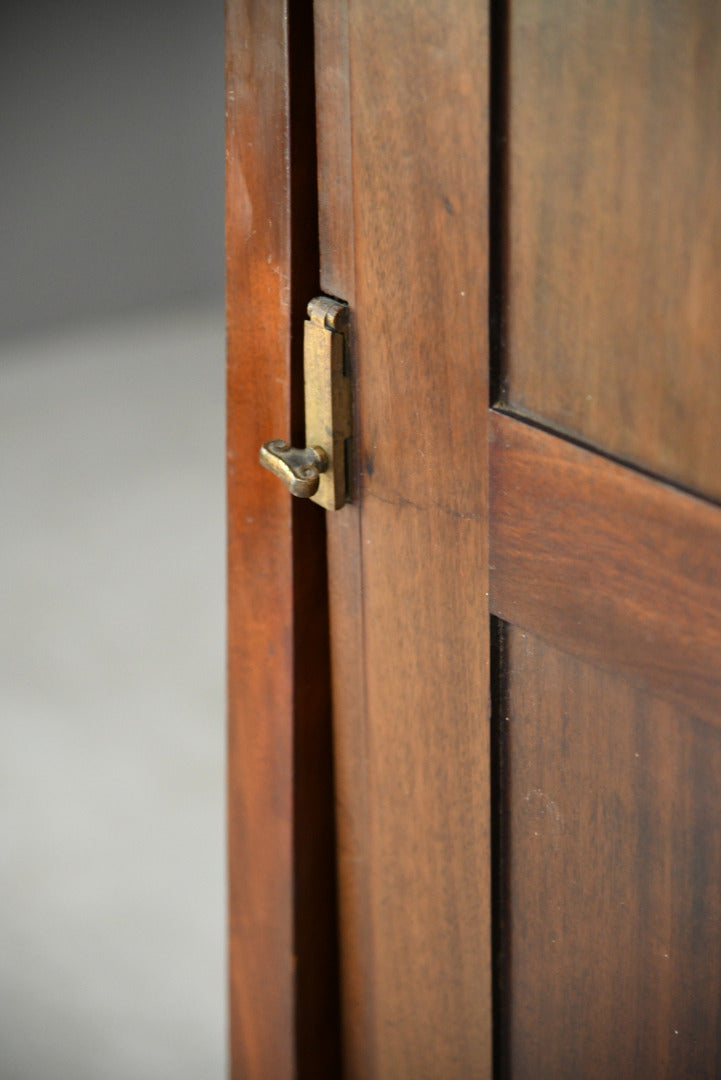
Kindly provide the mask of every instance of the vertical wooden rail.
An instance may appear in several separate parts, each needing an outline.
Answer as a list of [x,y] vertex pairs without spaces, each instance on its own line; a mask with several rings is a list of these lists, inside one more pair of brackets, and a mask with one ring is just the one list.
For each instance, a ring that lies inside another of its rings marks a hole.
[[318,291],[318,273],[311,4],[305,0],[228,0],[226,7],[227,346],[228,352],[229,704],[228,801],[231,1076],[267,1080],[338,1075],[337,1001],[327,609],[324,521],[320,508],[293,500],[279,482],[257,465],[258,447],[270,437],[302,437],[302,326],[305,303]]
[[349,1080],[486,1079],[491,1075],[490,876],[487,552],[488,23],[486,6],[464,0],[422,0],[389,4],[379,0],[316,0],[321,276],[323,288],[351,303],[357,477],[355,502],[328,519],[336,761],[344,1074]]

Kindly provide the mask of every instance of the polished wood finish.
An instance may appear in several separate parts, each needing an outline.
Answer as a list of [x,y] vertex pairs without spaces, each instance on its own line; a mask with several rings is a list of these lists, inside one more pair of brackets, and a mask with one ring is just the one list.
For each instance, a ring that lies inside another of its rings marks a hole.
[[[339,1075],[327,613],[323,514],[318,508],[292,499],[283,486],[258,465],[259,446],[269,438],[303,434],[301,349],[305,303],[317,292],[317,253],[311,27],[309,5],[294,5],[290,20],[283,0],[230,0],[227,6],[227,224],[229,635],[229,862],[231,1075],[268,1080]],[[297,54],[289,53],[289,35]]]
[[583,658],[620,673],[721,727],[721,509],[513,418],[492,411],[490,430],[490,605],[493,613]]
[[357,430],[356,503],[328,520],[332,626],[345,1070],[348,1077],[485,1077],[490,1075],[489,800],[486,593],[486,452],[485,448],[487,259],[486,167],[487,29],[484,9],[455,0],[398,5],[320,0],[315,7],[319,82],[330,90],[319,98],[320,229],[322,287],[352,304]]
[[354,297],[354,226],[352,141],[351,128],[351,94],[349,52],[348,0],[321,0],[314,4],[316,105],[317,125],[318,201],[321,284],[327,294],[350,302]]
[[[532,1079],[619,1076],[698,1077],[718,1075],[721,981],[718,813],[721,787],[721,510],[710,501],[721,498],[715,413],[719,396],[721,213],[718,200],[721,18],[714,3],[691,0],[681,19],[669,3],[513,0],[494,6],[494,73],[489,81],[488,10],[468,0],[315,0],[319,206],[315,204],[309,5],[233,0],[229,3],[228,242],[229,319],[231,1028],[234,1076],[448,1079],[491,1076],[491,823],[495,877],[495,1076]],[[271,437],[303,437],[298,348],[304,304],[318,292],[318,254],[324,291],[350,303],[355,425],[353,503],[327,517],[336,809],[331,802],[323,515],[296,502],[254,463],[260,443]],[[491,610],[505,620],[496,652],[494,738],[490,740],[488,590]],[[494,261],[490,329],[497,369],[488,391],[489,242]],[[335,986],[334,852],[337,870],[341,980]],[[489,82],[495,111],[489,185]]]
[[351,307],[349,364],[354,392],[353,408],[354,450],[351,470],[353,499],[341,512],[327,516],[328,572],[331,627],[331,662],[334,721],[337,850],[341,964],[341,1028],[344,1080],[359,1080],[373,1076],[377,1061],[374,1025],[374,956],[369,889],[368,843],[370,810],[373,794],[368,769],[361,519],[358,435],[360,429],[357,351],[355,347],[356,298],[354,266],[355,262],[348,9],[347,0],[315,0],[315,42],[320,265],[322,290],[347,301]]
[[690,0],[682,6],[643,0],[603,3],[590,0],[509,0],[505,185],[505,242],[498,254],[504,265],[502,401],[513,411],[531,416],[655,473],[719,500],[721,494],[718,403],[721,399],[721,364],[717,363],[721,328],[721,200],[718,195],[721,172],[721,7],[713,0]]
[[504,1005],[501,1010],[502,1075],[524,1080],[606,1080],[610,1077],[717,1078],[721,1051],[721,835],[717,825],[721,811],[721,732],[611,674],[561,652],[519,628],[506,628],[503,654],[507,691],[500,718],[503,747],[502,802],[504,813],[504,921],[501,929]]
[[717,1077],[721,1023],[721,844],[715,824],[721,810],[721,519],[717,402],[721,394],[721,309],[714,299],[721,285],[721,146],[721,11],[708,0],[692,0],[681,9],[649,0],[595,3],[590,0],[508,0],[495,23],[494,296],[492,327],[498,370],[490,426],[490,607],[504,620],[495,673],[496,1044],[498,1077],[567,1080],[575,1077]]

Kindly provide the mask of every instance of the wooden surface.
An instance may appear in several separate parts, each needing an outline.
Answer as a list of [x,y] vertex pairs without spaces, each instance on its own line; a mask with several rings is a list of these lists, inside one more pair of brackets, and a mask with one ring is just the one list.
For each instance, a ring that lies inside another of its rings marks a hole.
[[512,418],[492,411],[490,431],[490,604],[493,614],[540,635],[571,652],[622,674],[721,726],[721,509]]
[[485,1077],[490,1075],[489,801],[486,583],[486,185],[487,27],[483,8],[456,0],[397,5],[321,0],[315,5],[319,79],[330,91],[319,95],[320,233],[322,287],[351,303],[357,427],[356,503],[328,519],[338,813],[345,1075],[358,1078]]
[[606,1080],[610,1077],[717,1078],[721,1051],[721,834],[717,826],[721,805],[721,732],[609,674],[567,655],[522,630],[506,628],[503,668],[507,689],[500,720],[504,762],[502,784],[505,852],[502,925],[504,997],[499,1023],[504,1075],[519,1080]]
[[718,196],[721,179],[721,7],[713,0],[690,0],[681,6],[649,0],[600,3],[594,0],[509,0],[509,45],[507,79],[505,243],[498,253],[503,261],[503,404],[698,492],[721,499],[721,429],[718,423],[721,377],[718,351],[721,329],[721,201]]
[[[269,438],[302,434],[302,370],[299,351],[305,303],[317,292],[317,255],[312,67],[308,65],[310,26],[308,5],[294,5],[289,25],[284,2],[233,0],[227,4],[227,255],[229,599],[229,735],[228,772],[231,1068],[233,1077],[286,1080],[296,1076],[338,1076],[336,956],[327,617],[323,515],[316,507],[291,499],[284,487],[257,464],[259,446]],[[297,52],[289,57],[289,32]]]
[[721,309],[715,299],[721,285],[721,144],[721,9],[709,0],[693,0],[681,6],[648,0],[511,0],[494,8],[493,291],[491,330],[497,366],[493,399],[505,411],[490,418],[490,606],[505,621],[496,655],[494,735],[495,997],[497,1076],[522,1080],[624,1077],[718,1077],[721,985],[721,844],[716,826],[721,805],[721,509],[680,489],[720,499],[718,401],[721,396]]
[[349,363],[354,394],[353,404],[355,441],[352,468],[353,502],[326,518],[327,530],[334,730],[337,847],[341,964],[341,1024],[344,1079],[357,1080],[374,1075],[376,1052],[374,1029],[374,962],[369,885],[368,832],[371,796],[368,780],[367,718],[364,667],[364,627],[358,439],[359,427],[359,375],[355,344],[356,299],[354,270],[353,183],[351,144],[351,112],[347,2],[315,2],[315,41],[320,264],[322,290],[347,301],[351,308]]
[[[350,303],[355,419],[354,504],[327,517],[328,536],[344,1075],[350,1079],[491,1077],[490,805],[487,587],[493,611],[508,622],[496,677],[496,1032],[499,1077],[716,1076],[721,898],[717,820],[721,775],[719,513],[715,506],[508,415],[491,414],[491,581],[487,576],[488,30],[485,7],[462,0],[319,0],[315,2],[319,205],[314,202],[310,43],[296,32],[310,8],[258,2],[234,0],[229,7],[228,245],[229,319],[231,1017],[234,1076],[336,1076],[332,852],[322,515],[296,502],[254,460],[267,437],[302,434],[296,326],[317,286],[317,219],[322,289]],[[495,18],[493,248],[496,259],[492,321],[502,404],[688,488],[720,498],[717,427],[721,210],[716,199],[721,72],[717,5],[691,0],[680,19],[672,5],[514,0]]]

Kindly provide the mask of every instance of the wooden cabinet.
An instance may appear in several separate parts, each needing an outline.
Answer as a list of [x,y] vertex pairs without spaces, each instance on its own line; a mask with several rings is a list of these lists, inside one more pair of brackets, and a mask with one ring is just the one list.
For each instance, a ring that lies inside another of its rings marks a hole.
[[[721,1018],[721,524],[717,410],[720,386],[721,172],[717,119],[721,105],[721,14],[713,3],[511,1],[493,7],[461,0],[228,1],[229,789],[231,1036],[234,1076],[388,1078],[716,1076]],[[354,427],[353,502],[332,514],[292,497],[256,464],[260,443],[277,436],[302,440],[302,326],[306,302],[320,291],[350,304]]]

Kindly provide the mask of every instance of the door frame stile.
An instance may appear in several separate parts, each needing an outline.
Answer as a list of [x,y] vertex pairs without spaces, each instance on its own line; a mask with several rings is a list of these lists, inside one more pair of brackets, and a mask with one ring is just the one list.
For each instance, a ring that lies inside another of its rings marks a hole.
[[226,0],[226,223],[228,408],[228,806],[230,1034],[231,1075],[246,1080],[291,1080],[297,1076],[334,1077],[338,1076],[337,959],[325,526],[321,509],[294,498],[257,463],[260,444],[274,437],[297,439],[303,432],[302,337],[305,305],[318,290],[318,266],[311,0]]

